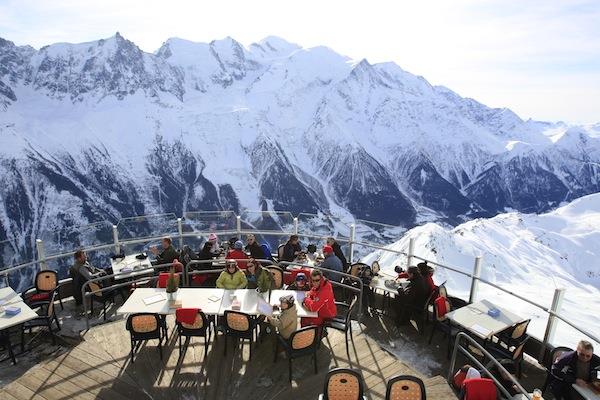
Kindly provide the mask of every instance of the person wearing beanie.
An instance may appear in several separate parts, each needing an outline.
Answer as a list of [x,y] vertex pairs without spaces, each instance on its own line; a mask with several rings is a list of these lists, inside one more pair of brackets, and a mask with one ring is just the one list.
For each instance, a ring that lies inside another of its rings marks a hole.
[[222,250],[220,246],[218,240],[218,236],[214,233],[210,233],[212,234],[209,234],[207,242],[210,243],[210,252],[213,256],[214,257],[218,256],[221,252]]
[[323,271],[325,275],[329,280],[333,281],[340,282],[343,276],[329,270],[344,272],[343,267],[342,261],[335,255],[332,247],[328,245],[323,246],[324,261],[318,266],[325,271]]
[[310,287],[307,281],[306,274],[302,272],[299,272],[296,276],[295,281],[288,286],[286,290],[306,291],[310,290]]
[[266,318],[269,323],[277,329],[281,337],[287,340],[297,329],[298,319],[294,296],[290,295],[279,297],[280,305],[279,307],[281,312],[280,315],[267,316]]
[[247,266],[247,261],[243,261],[249,258],[243,250],[244,245],[242,241],[238,240],[233,243],[233,249],[230,249],[226,256],[226,259],[231,259],[236,260],[239,268],[245,270]]
[[219,276],[216,282],[217,289],[218,288],[230,290],[241,289],[246,288],[247,284],[247,280],[246,276],[243,271],[239,269],[235,261],[227,261],[224,269]]
[[255,259],[264,259],[264,254],[263,250],[261,246],[257,241],[254,234],[248,234],[246,238],[247,243],[245,247],[245,251],[250,253],[250,257],[254,258]]

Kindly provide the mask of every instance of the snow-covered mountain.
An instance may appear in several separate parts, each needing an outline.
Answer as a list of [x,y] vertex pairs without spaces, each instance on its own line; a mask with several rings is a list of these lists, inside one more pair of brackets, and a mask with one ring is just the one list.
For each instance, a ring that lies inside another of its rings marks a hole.
[[[514,212],[498,215],[490,219],[476,219],[449,229],[434,223],[429,223],[410,230],[397,242],[389,247],[395,250],[407,252],[410,238],[415,239],[415,255],[471,273],[475,256],[482,256],[481,277],[511,291],[548,307],[551,303],[555,288],[566,288],[561,314],[591,332],[600,332],[600,321],[597,317],[597,311],[600,307],[600,271],[597,264],[600,253],[600,194],[593,194],[575,200],[571,203],[548,213],[539,215]],[[521,315],[532,317],[530,332],[539,337],[543,337],[547,315],[534,307],[485,284],[479,284],[479,298],[493,300]],[[434,276],[436,283],[446,282],[450,294],[467,299],[470,291],[470,278],[438,267]],[[392,273],[395,265],[406,266],[406,257],[398,257],[392,253],[379,251],[366,257],[363,261],[370,263],[378,259],[383,270]],[[556,343],[577,343],[581,334],[560,322]]]
[[[365,60],[353,61],[325,47],[305,48],[271,36],[247,47],[230,38],[200,44],[172,37],[151,55],[118,34],[110,38],[82,44],[57,43],[37,50],[0,39],[0,240],[5,239],[13,254],[30,254],[39,232],[100,220],[114,221],[123,216],[193,210],[283,210],[331,214],[410,227],[427,219],[456,223],[480,216],[490,216],[509,209],[531,212],[546,211],[576,197],[600,191],[600,141],[597,124],[579,127],[524,120],[508,109],[493,109],[404,71],[394,63],[371,64]],[[16,261],[4,254],[5,266]]]

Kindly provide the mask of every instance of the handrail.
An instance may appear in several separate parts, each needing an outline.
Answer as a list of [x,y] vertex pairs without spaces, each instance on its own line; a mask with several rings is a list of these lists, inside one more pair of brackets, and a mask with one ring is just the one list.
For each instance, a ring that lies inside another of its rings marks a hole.
[[[414,254],[408,254],[379,244],[357,241],[352,237],[339,237],[338,242],[357,246],[362,246],[400,255],[406,256],[427,262],[431,264],[460,274],[471,279],[473,283],[481,282],[519,299],[547,313],[548,317],[547,329],[551,324],[550,320],[554,318],[560,320],[579,332],[595,341],[600,343],[600,338],[561,315],[560,311],[555,311],[548,307],[526,298],[505,288],[457,267],[442,264]],[[297,221],[294,222],[293,232],[268,230],[241,229],[240,216],[235,216],[238,224],[237,229],[213,230],[205,230],[186,232],[178,232],[180,240],[185,237],[195,237],[207,235],[214,232],[220,235],[239,235],[251,233],[267,236],[286,236],[297,233],[302,237],[321,240],[329,237],[311,232],[297,232]],[[45,256],[39,253],[36,259],[18,265],[14,265],[0,271],[0,275],[5,278],[7,285],[10,285],[9,275],[19,270],[39,265],[42,269],[47,261],[61,259],[72,255],[73,251]],[[163,235],[158,236],[150,236],[119,240],[117,236],[113,243],[90,246],[84,250],[93,251],[103,250],[115,247],[146,243],[160,239]],[[336,218],[331,216],[322,216],[322,218]],[[542,346],[546,347],[546,337]],[[145,218],[143,216],[130,218]],[[413,252],[409,248],[409,253]],[[177,217],[173,214],[174,219]]]
[[513,398],[510,394],[498,380],[485,366],[464,347],[460,344],[460,340],[464,338],[468,343],[468,345],[475,347],[484,355],[484,361],[486,357],[491,361],[487,365],[493,364],[508,376],[509,376],[511,381],[517,386],[521,394],[525,395],[528,400],[531,400],[532,398],[528,391],[507,371],[501,363],[497,360],[482,346],[474,339],[466,334],[465,332],[459,332],[456,337],[448,374],[447,381],[451,384],[455,369],[456,359],[458,350],[474,364],[478,366],[487,376],[493,380],[496,385],[507,399],[511,399]]

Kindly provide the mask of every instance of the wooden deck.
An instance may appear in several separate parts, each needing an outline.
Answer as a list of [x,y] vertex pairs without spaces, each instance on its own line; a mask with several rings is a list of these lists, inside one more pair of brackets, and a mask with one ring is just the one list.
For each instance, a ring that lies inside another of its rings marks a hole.
[[287,359],[280,357],[277,363],[273,362],[274,351],[272,337],[254,346],[252,360],[248,360],[249,354],[247,342],[242,351],[234,346],[231,338],[227,356],[222,355],[224,339],[221,335],[211,345],[205,356],[202,338],[194,338],[181,362],[178,361],[177,336],[172,332],[173,320],[169,324],[170,331],[168,344],[164,350],[164,361],[160,360],[155,341],[151,341],[137,352],[135,364],[129,360],[130,343],[124,320],[119,320],[94,327],[83,335],[84,340],[74,346],[67,346],[51,357],[43,360],[0,390],[0,400],[55,399],[102,399],[111,400],[166,399],[316,399],[322,390],[326,371],[336,367],[351,367],[361,370],[366,383],[366,396],[370,399],[385,399],[385,382],[396,374],[413,374],[425,380],[428,398],[438,400],[457,399],[443,377],[425,377],[383,349],[375,340],[360,331],[354,333],[354,345],[350,347],[351,357],[347,357],[343,333],[331,331],[318,352],[318,374],[314,373],[310,358],[294,360],[292,385],[288,383]]

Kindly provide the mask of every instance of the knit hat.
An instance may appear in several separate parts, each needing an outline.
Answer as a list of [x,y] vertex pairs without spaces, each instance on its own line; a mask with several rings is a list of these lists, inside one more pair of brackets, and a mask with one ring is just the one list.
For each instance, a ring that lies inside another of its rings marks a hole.
[[235,242],[234,247],[234,248],[239,250],[243,249],[243,242],[238,240],[238,241]]
[[327,245],[326,244],[323,248],[323,252],[324,254],[328,254],[333,253],[333,248],[331,246]]
[[214,233],[210,233],[208,237],[208,241],[212,242],[216,242],[218,239],[217,235]]
[[280,303],[287,303],[290,307],[294,305],[295,303],[295,299],[293,295],[286,295],[279,298]]
[[306,277],[305,273],[301,272],[297,274],[295,280],[298,281],[306,281]]

